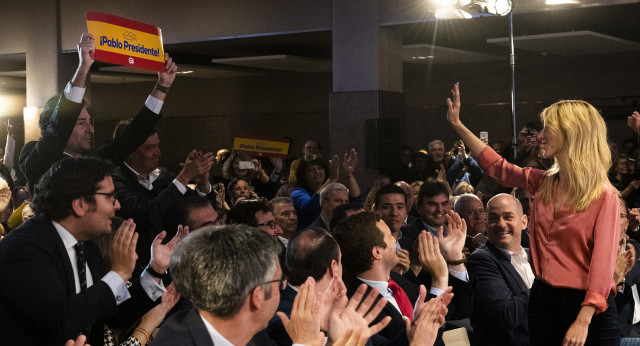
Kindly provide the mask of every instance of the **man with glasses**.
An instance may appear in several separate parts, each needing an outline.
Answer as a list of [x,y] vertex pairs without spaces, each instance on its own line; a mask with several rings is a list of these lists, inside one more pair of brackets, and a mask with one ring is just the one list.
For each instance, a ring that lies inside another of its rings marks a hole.
[[156,345],[247,345],[253,337],[256,344],[261,344],[254,336],[264,334],[263,330],[276,311],[280,300],[280,291],[286,284],[277,256],[280,249],[273,237],[246,225],[228,225],[222,227],[210,226],[204,227],[186,237],[176,248],[170,263],[170,269],[177,291],[182,295],[188,297],[193,304],[194,308],[177,312],[163,324],[152,344]]
[[274,218],[271,207],[267,201],[263,199],[255,199],[251,200],[243,200],[238,202],[230,209],[227,223],[232,224],[242,224],[255,227],[266,233],[275,239],[278,239],[278,236],[282,235],[282,230]]
[[103,343],[104,324],[117,328],[132,325],[165,291],[158,276],[167,271],[170,250],[158,241],[154,243],[154,257],[145,272],[131,286],[127,281],[131,279],[136,257],[135,248],[137,237],[133,220],[126,220],[115,234],[109,256],[111,264],[110,271],[105,268],[100,251],[92,240],[111,233],[111,219],[120,205],[115,197],[110,165],[104,161],[92,158],[69,158],[56,163],[42,178],[36,187],[32,205],[38,214],[0,242],[0,281],[3,285],[0,295],[0,331],[3,343],[14,345],[41,345],[62,344],[69,339],[74,339],[81,333],[87,335],[90,343],[95,345]]

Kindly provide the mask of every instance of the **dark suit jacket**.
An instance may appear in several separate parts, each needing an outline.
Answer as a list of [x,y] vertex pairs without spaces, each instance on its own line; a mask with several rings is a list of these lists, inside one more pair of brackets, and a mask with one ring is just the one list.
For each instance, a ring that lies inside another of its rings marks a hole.
[[138,281],[128,289],[133,296],[119,306],[116,305],[116,299],[107,284],[100,280],[106,273],[97,245],[90,242],[86,242],[86,256],[94,284],[84,292],[75,294],[75,281],[69,257],[61,239],[50,220],[40,217],[30,219],[0,242],[0,281],[2,285],[0,292],[0,332],[3,344],[14,345],[60,345],[69,339],[75,339],[82,330],[91,327],[91,333],[88,341],[92,344],[99,345],[103,343],[103,324],[118,328],[129,326],[154,305],[142,289]]
[[470,255],[467,262],[467,267],[470,274],[473,298],[473,310],[471,316],[471,323],[474,329],[474,345],[529,345],[528,326],[528,302],[530,291],[507,257],[496,247],[488,241],[484,247],[479,248]]
[[633,328],[636,333],[640,333],[640,325],[633,325],[634,302],[631,287],[634,285],[640,285],[640,262],[637,262],[640,257],[640,245],[634,240],[628,240],[628,242],[634,246],[636,253],[636,262],[625,278],[626,287],[622,293],[618,292],[615,297],[615,300],[619,318],[622,337],[629,337]]
[[[292,341],[285,329],[280,319],[277,315],[274,315],[270,321],[266,329],[268,336],[276,342],[278,346],[292,346]],[[287,285],[286,289],[280,292],[280,302],[278,306],[277,311],[285,313],[289,317],[290,317],[294,301],[297,293],[294,289]]]
[[330,231],[329,229],[323,221],[320,215],[312,223],[305,227],[303,228],[307,229],[309,228],[322,229],[326,229],[324,230]]
[[[447,320],[457,320],[469,318],[471,314],[471,287],[470,283],[461,280],[449,274],[448,285],[452,287],[452,291],[454,294],[452,301],[448,306]],[[435,297],[429,291],[432,283],[432,279],[429,273],[423,270],[417,276],[410,270],[403,275],[409,281],[417,285],[425,285],[428,295],[427,300]]]
[[[404,225],[401,229],[403,236],[409,238],[413,242],[418,237],[422,230],[426,230],[429,232],[420,218],[416,218]],[[446,238],[447,235],[447,227],[445,224],[443,233]],[[437,235],[432,232],[432,235]]]
[[[153,189],[149,190],[140,185],[136,175],[124,165],[117,168],[112,176],[118,200],[122,206],[115,214],[126,219],[131,218],[136,222],[136,230],[139,235],[137,246],[138,260],[139,266],[146,266],[150,259],[150,248],[155,236],[164,230],[168,230],[166,239],[170,239],[178,231],[174,229],[167,229],[172,214],[173,208],[178,201],[185,196],[196,195],[195,191],[187,187],[187,191],[184,196],[173,183],[175,175],[164,168],[160,168],[161,173],[153,183]],[[212,191],[207,197],[215,204],[215,195]]]
[[[82,108],[81,104],[70,101],[61,95],[57,106],[50,119],[49,124],[42,134],[40,140],[26,143],[19,156],[19,165],[27,181],[30,193],[33,193],[33,188],[43,174],[56,162],[67,157],[63,152]],[[86,154],[109,160],[115,165],[119,165],[123,161],[152,134],[155,125],[160,117],[144,106],[120,136],[92,151]]]
[[213,342],[201,318],[197,309],[193,308],[192,309],[184,310],[177,313],[164,322],[153,341],[153,345],[180,345],[184,346],[188,345],[213,346]]
[[[205,325],[196,308],[192,308],[178,312],[173,315],[163,323],[157,335],[152,342],[153,346],[162,345],[172,346],[177,345],[184,346],[188,345],[207,346],[213,346],[214,344]],[[253,336],[253,337],[246,346],[277,346],[268,336],[264,329]]]
[[[387,339],[392,339],[401,333],[406,335],[405,327],[405,323],[400,312],[390,303],[387,303],[376,319],[371,323],[373,324],[377,323],[385,317],[390,316],[392,317],[391,322],[378,334]],[[392,271],[390,277],[404,290],[412,304],[415,305],[419,295],[419,287],[405,279],[403,276]],[[353,277],[344,282],[347,286],[347,296],[351,298],[359,286],[365,282]],[[368,286],[365,295],[372,289]],[[376,303],[382,297],[379,293]]]

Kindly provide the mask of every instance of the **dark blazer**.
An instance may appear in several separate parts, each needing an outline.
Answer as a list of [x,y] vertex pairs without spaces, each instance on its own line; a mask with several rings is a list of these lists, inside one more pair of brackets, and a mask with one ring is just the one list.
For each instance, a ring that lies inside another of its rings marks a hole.
[[[276,314],[271,319],[266,329],[268,336],[276,342],[278,346],[292,346],[292,341],[285,329],[280,319]],[[287,285],[286,289],[280,292],[280,302],[278,306],[277,311],[285,313],[289,317],[290,317],[294,301],[297,293],[294,289]]]
[[488,241],[484,247],[479,248],[470,255],[467,262],[467,267],[470,274],[473,299],[473,310],[471,314],[471,324],[474,329],[474,345],[529,345],[528,324],[528,302],[530,291],[507,257],[496,247]]
[[[19,165],[27,181],[30,193],[33,193],[33,188],[43,174],[56,162],[68,156],[63,153],[83,105],[70,101],[61,95],[56,108],[51,117],[47,128],[43,131],[39,140],[25,144],[19,156]],[[119,165],[123,161],[144,142],[153,133],[153,129],[160,117],[144,106],[125,129],[123,133],[109,142],[86,154],[109,160],[115,165]]]
[[306,229],[311,228],[320,229],[324,229],[328,231],[330,231],[329,229],[322,219],[321,216],[318,216],[313,222],[305,227],[303,228]]
[[[371,323],[373,324],[377,323],[385,317],[390,316],[392,317],[391,322],[378,334],[387,339],[392,339],[401,333],[406,335],[405,327],[405,323],[400,312],[390,303],[387,303],[376,319]],[[414,306],[418,298],[419,294],[419,287],[407,280],[399,274],[392,271],[390,275],[391,279],[395,281],[405,292]],[[353,277],[344,282],[347,286],[347,296],[351,298],[359,286],[365,282]],[[365,295],[372,289],[368,286]],[[376,303],[382,297],[379,293]]]
[[[136,251],[139,257],[138,262],[141,266],[146,266],[150,259],[150,249],[155,236],[164,230],[168,230],[166,239],[171,239],[177,230],[168,228],[174,207],[179,200],[185,196],[196,195],[195,191],[187,187],[187,192],[183,195],[173,183],[175,175],[166,169],[161,167],[159,176],[153,183],[153,189],[149,190],[140,185],[136,175],[123,164],[117,168],[112,176],[118,201],[122,207],[115,214],[125,219],[132,218],[136,224],[136,230],[139,235]],[[213,190],[206,196],[215,206],[215,194]]]
[[178,312],[165,321],[162,325],[153,341],[153,345],[183,345],[213,346],[214,344],[201,318],[197,309],[194,308]]
[[[176,345],[184,346],[188,345],[201,346],[213,346],[214,344],[209,333],[196,307],[177,312],[163,323],[152,343],[154,346],[161,345],[173,346]],[[246,346],[277,346],[268,336],[264,329],[253,336],[253,337]]]
[[[471,287],[470,283],[461,280],[449,274],[448,285],[452,287],[452,291],[454,294],[452,301],[448,306],[447,320],[457,320],[469,318],[471,314]],[[427,290],[427,300],[435,297],[429,291],[432,283],[432,279],[429,273],[424,270],[422,270],[417,276],[410,270],[403,275],[409,281],[417,285],[424,285]]]
[[91,242],[86,242],[86,256],[94,284],[84,292],[76,294],[75,281],[69,257],[61,239],[50,220],[41,217],[31,219],[0,242],[0,281],[2,285],[0,292],[0,332],[3,344],[14,345],[60,345],[69,339],[75,339],[81,331],[91,327],[88,343],[99,345],[103,343],[103,323],[115,328],[121,328],[131,325],[154,305],[137,281],[129,289],[132,297],[118,306],[112,292],[106,283],[100,280],[107,272],[104,266],[97,246]]
[[620,323],[621,335],[624,337],[630,337],[632,329],[637,333],[640,334],[640,323],[636,325],[632,325],[634,309],[634,303],[631,286],[640,284],[640,265],[638,261],[640,257],[640,245],[634,240],[629,239],[628,242],[634,246],[636,253],[636,261],[633,267],[625,277],[625,287],[622,293],[618,292],[615,297],[615,300]]

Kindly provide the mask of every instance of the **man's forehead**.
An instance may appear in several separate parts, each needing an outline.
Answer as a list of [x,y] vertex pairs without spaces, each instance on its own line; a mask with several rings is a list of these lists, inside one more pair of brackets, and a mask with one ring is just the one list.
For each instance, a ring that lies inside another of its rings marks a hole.
[[261,210],[260,210],[255,213],[255,216],[258,221],[258,223],[263,223],[272,220],[274,220],[274,216],[273,216],[272,212],[269,211],[267,212],[266,213]]
[[424,198],[424,202],[429,202],[442,203],[447,202],[448,204],[449,198],[446,194],[438,194],[440,195],[430,196],[425,196]]
[[519,209],[517,205],[517,200],[513,197],[508,195],[506,196],[501,196],[497,198],[490,200],[488,204],[486,209],[488,214],[501,214],[510,213],[518,215],[522,214]]
[[274,210],[276,213],[280,212],[289,211],[293,209],[294,209],[294,207],[292,203],[284,202],[283,203],[279,203],[275,204],[274,209]]
[[407,197],[403,194],[397,194],[393,193],[395,194],[384,194],[380,196],[380,203],[382,204],[391,203],[396,204],[400,203],[405,204],[405,197]]

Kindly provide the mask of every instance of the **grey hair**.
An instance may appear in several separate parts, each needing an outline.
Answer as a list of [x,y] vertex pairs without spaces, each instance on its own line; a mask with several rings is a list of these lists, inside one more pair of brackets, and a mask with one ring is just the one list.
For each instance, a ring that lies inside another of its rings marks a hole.
[[[206,311],[217,317],[226,318],[234,316],[241,308],[251,291],[271,280],[277,268],[278,254],[280,249],[272,237],[256,228],[245,225],[236,224],[223,226],[206,226],[190,234],[177,245],[170,259],[170,269],[177,291],[191,301],[196,308]],[[269,298],[271,284],[265,290],[265,296]]]
[[443,148],[444,146],[444,142],[442,140],[436,139],[428,143],[428,147],[429,151],[431,151],[432,145],[438,143],[442,144]]
[[349,191],[343,184],[339,183],[330,183],[324,188],[320,191],[320,199],[321,201],[328,200],[333,192],[340,191],[345,191],[349,192]]
[[288,197],[276,197],[269,201],[270,206],[271,204],[272,209],[275,208],[276,205],[281,204],[292,204],[294,203],[292,199]]
[[475,200],[481,203],[482,205],[482,201],[475,195],[470,193],[467,193],[460,195],[454,206],[454,211],[459,214],[462,210],[462,205],[464,201],[471,199]]

